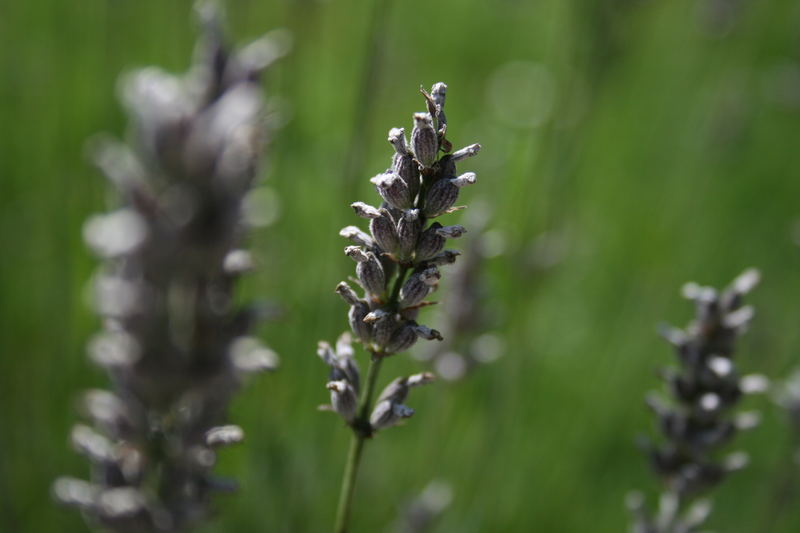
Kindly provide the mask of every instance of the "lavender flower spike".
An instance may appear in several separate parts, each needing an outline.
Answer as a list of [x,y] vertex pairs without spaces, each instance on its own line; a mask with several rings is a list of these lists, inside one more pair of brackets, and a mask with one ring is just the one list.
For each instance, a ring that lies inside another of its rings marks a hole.
[[[447,126],[444,114],[446,84],[436,83],[430,93],[423,90],[427,111],[413,114],[414,123],[408,143],[403,128],[391,128],[387,139],[394,149],[390,168],[371,179],[383,203],[377,208],[361,201],[350,204],[357,216],[369,220],[369,234],[349,225],[340,234],[357,244],[344,250],[355,262],[358,281],[364,291],[362,297],[346,284],[340,284],[337,291],[349,306],[348,319],[353,332],[370,356],[370,364],[362,386],[358,387],[346,378],[332,376],[326,384],[331,394],[332,408],[353,431],[351,453],[348,459],[335,529],[336,533],[343,533],[347,530],[352,497],[361,450],[366,439],[412,415],[415,411],[404,404],[405,395],[382,395],[376,402],[373,398],[381,365],[386,358],[409,349],[420,339],[443,340],[440,332],[416,322],[421,309],[431,303],[427,299],[436,288],[442,275],[438,267],[453,263],[459,252],[444,249],[447,240],[460,237],[467,230],[459,225],[445,226],[429,219],[451,212],[462,188],[476,182],[475,174],[470,172],[457,176],[455,163],[476,154],[481,147],[475,144],[451,154],[451,144],[446,138]],[[417,375],[393,383],[402,390],[430,381],[429,375]],[[352,405],[352,390],[360,396],[354,413]],[[329,355],[326,360],[330,367],[335,358]]]

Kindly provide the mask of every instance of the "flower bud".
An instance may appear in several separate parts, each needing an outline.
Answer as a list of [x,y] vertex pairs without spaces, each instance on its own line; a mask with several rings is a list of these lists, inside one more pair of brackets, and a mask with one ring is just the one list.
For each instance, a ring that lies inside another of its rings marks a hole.
[[402,404],[396,404],[389,401],[378,402],[370,417],[370,424],[374,430],[384,429],[395,425],[403,419],[411,417],[414,413],[414,410]]
[[406,142],[403,128],[393,128],[389,133],[389,141],[394,147],[396,152],[392,159],[392,164],[391,168],[393,172],[400,176],[407,185],[412,202],[416,197],[419,191],[420,185],[420,178],[419,165],[414,159],[413,154],[409,152]]
[[340,230],[339,235],[350,240],[359,246],[362,246],[366,248],[370,248],[375,245],[375,243],[371,236],[359,228],[353,225],[344,227]]
[[437,268],[435,266],[425,269],[424,271],[412,274],[401,287],[399,304],[401,308],[416,306],[420,302],[430,293],[432,289],[438,282],[441,276]]
[[348,320],[350,327],[353,332],[361,341],[365,343],[369,342],[372,336],[372,326],[369,324],[364,322],[364,319],[369,312],[369,308],[367,304],[363,302],[358,302],[351,307],[348,313]]
[[435,340],[442,341],[443,339],[439,331],[427,327],[422,325],[417,325],[413,327],[416,334],[421,338],[428,340]]
[[407,209],[412,207],[413,200],[407,183],[395,172],[382,173],[377,175],[370,180],[376,187],[382,198],[390,205],[398,209]]
[[428,113],[414,113],[414,120],[415,124],[411,136],[411,147],[418,162],[426,168],[430,168],[436,160],[439,146],[437,134],[434,129],[431,115]]
[[355,246],[350,246],[345,249],[345,253],[357,262],[356,273],[364,289],[370,293],[375,295],[379,295],[383,293],[385,289],[385,275],[381,264],[373,252],[364,252],[361,248]]
[[468,146],[456,151],[451,154],[451,158],[453,162],[458,162],[462,160],[467,158],[472,157],[478,153],[481,149],[481,145],[476,143]]
[[355,418],[357,407],[357,396],[353,387],[346,380],[330,381],[326,386],[331,392],[331,403],[333,410],[339,414],[348,424],[352,423]]
[[397,229],[399,242],[398,247],[398,253],[402,259],[408,259],[416,247],[422,228],[422,222],[419,217],[419,209],[411,209],[404,212],[399,221]]
[[380,209],[381,217],[373,218],[370,222],[370,230],[375,241],[384,252],[391,253],[395,253],[398,247],[398,238],[396,225],[388,210],[384,209]]
[[390,339],[385,348],[385,351],[390,354],[398,353],[406,351],[412,347],[416,342],[418,337],[412,326],[404,325],[394,331]]
[[360,303],[365,303],[357,295],[355,291],[345,282],[341,282],[336,286],[336,291],[342,298],[345,302],[351,305],[356,305]]
[[388,140],[392,145],[398,155],[408,155],[409,153],[406,141],[405,135],[404,128],[391,128],[388,134]]
[[415,261],[420,262],[425,261],[433,258],[443,250],[446,242],[446,238],[439,234],[438,230],[444,227],[439,223],[434,221],[429,228],[422,232],[417,242],[415,253]]
[[459,188],[453,183],[454,179],[440,179],[433,184],[427,194],[423,211],[427,217],[435,217],[444,213],[454,205],[459,195]]
[[380,217],[381,215],[378,209],[363,202],[355,202],[351,204],[351,206],[359,217],[371,219]]
[[446,125],[446,117],[444,113],[447,86],[444,82],[439,82],[434,84],[431,91],[432,98],[437,108],[437,112],[438,126],[440,130]]
[[467,231],[464,227],[460,225],[455,225],[451,226],[447,226],[441,227],[436,230],[436,233],[441,236],[447,238],[458,238],[462,236]]
[[429,264],[438,266],[441,265],[453,264],[456,260],[456,259],[460,254],[460,252],[452,250],[445,250],[433,258],[427,261]]
[[367,314],[364,319],[364,322],[372,325],[372,342],[378,346],[385,348],[389,342],[397,326],[396,320],[393,314],[381,309],[378,309]]

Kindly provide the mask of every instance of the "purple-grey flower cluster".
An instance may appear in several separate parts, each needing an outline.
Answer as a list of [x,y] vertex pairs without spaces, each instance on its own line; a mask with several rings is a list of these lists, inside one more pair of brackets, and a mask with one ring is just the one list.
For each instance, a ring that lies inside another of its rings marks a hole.
[[92,469],[90,482],[61,477],[54,485],[54,494],[61,502],[78,507],[90,521],[112,531],[167,532],[185,530],[203,520],[213,493],[235,489],[235,483],[213,477],[218,448],[243,440],[241,428],[226,424],[227,404],[245,375],[274,368],[278,357],[249,333],[258,313],[256,308],[237,306],[232,293],[238,278],[254,266],[250,254],[240,247],[247,228],[242,208],[255,180],[265,136],[264,103],[258,75],[285,51],[283,43],[269,35],[232,54],[224,46],[217,13],[207,6],[200,9],[203,31],[194,65],[185,76],[177,77],[151,67],[127,75],[121,92],[132,121],[131,144],[104,141],[97,146],[97,162],[121,197],[121,207],[109,214],[92,217],[85,226],[85,237],[90,247],[105,260],[94,279],[94,300],[103,328],[89,343],[89,356],[107,371],[113,383],[112,391],[94,390],[83,395],[82,407],[90,423],[76,426],[71,434],[74,448],[89,459]]
[[664,328],[663,335],[675,348],[680,366],[676,369],[665,369],[662,374],[669,392],[669,403],[657,395],[648,397],[648,404],[655,413],[665,442],[647,445],[652,466],[666,488],[655,517],[645,508],[642,497],[634,495],[629,502],[635,517],[633,530],[637,533],[672,533],[697,531],[710,511],[710,504],[705,500],[695,500],[698,494],[713,488],[723,480],[728,473],[744,466],[748,458],[742,452],[732,453],[721,459],[717,459],[718,451],[733,438],[738,431],[753,427],[759,422],[758,414],[753,412],[730,414],[744,394],[762,392],[767,388],[766,378],[759,375],[740,376],[733,359],[736,340],[747,328],[754,314],[752,306],[743,306],[743,297],[759,282],[759,273],[749,269],[735,279],[731,286],[722,292],[692,283],[684,286],[683,295],[696,303],[696,316],[686,329]]
[[[446,84],[437,82],[430,92],[421,89],[428,111],[413,114],[414,125],[409,140],[401,127],[389,130],[388,140],[395,150],[390,168],[371,179],[383,202],[377,207],[358,201],[351,205],[357,215],[369,221],[369,233],[355,226],[346,227],[339,233],[354,243],[343,251],[356,262],[356,275],[361,294],[344,281],[335,289],[349,306],[349,321],[353,334],[375,360],[410,349],[420,338],[442,340],[439,332],[417,322],[420,309],[432,303],[427,298],[437,287],[441,277],[440,266],[455,262],[458,252],[445,249],[447,240],[460,237],[467,230],[461,225],[444,226],[435,219],[459,209],[455,205],[462,188],[477,181],[474,173],[457,174],[455,164],[476,154],[481,146],[474,144],[451,153],[452,146],[446,138],[447,124],[444,111]],[[408,388],[429,381],[431,375],[425,374],[404,378],[403,393],[384,391],[368,420],[357,420],[356,407],[360,378],[349,347],[335,351],[323,342],[318,353],[332,369],[328,385],[332,398],[332,407],[350,424],[368,434],[391,425],[414,412],[403,404]],[[340,341],[340,346],[350,345]]]

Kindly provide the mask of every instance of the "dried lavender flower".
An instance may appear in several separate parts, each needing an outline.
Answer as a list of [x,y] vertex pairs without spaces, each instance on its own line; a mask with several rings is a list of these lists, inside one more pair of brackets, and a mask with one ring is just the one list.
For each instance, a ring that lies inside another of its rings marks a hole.
[[256,178],[266,129],[263,97],[258,81],[261,71],[285,51],[279,40],[270,35],[233,54],[224,46],[218,16],[208,3],[199,8],[203,29],[194,66],[184,77],[176,77],[151,67],[126,76],[122,96],[131,117],[133,138],[129,146],[109,141],[97,145],[97,162],[121,196],[123,206],[110,214],[91,217],[83,230],[88,245],[106,261],[95,278],[94,299],[105,328],[89,342],[90,358],[110,372],[114,392],[95,390],[84,395],[83,411],[93,425],[76,425],[71,438],[74,448],[89,459],[92,467],[91,483],[64,477],[55,482],[52,492],[59,501],[80,508],[91,522],[114,532],[181,532],[200,524],[208,515],[212,495],[232,487],[212,477],[218,448],[243,441],[243,429],[226,423],[227,405],[246,374],[272,369],[277,363],[277,355],[248,334],[256,314],[253,309],[237,307],[232,294],[237,279],[254,267],[250,254],[239,248],[247,229],[243,206]]
[[[356,244],[345,248],[345,254],[355,260],[358,282],[364,290],[363,298],[344,282],[335,289],[350,307],[348,317],[352,331],[370,355],[370,363],[364,386],[359,389],[348,376],[330,377],[327,387],[331,392],[332,410],[340,414],[353,431],[353,438],[345,474],[336,525],[337,533],[346,532],[356,473],[365,439],[411,416],[415,411],[404,404],[408,388],[429,382],[433,375],[423,374],[396,379],[375,402],[373,398],[382,361],[389,356],[410,349],[419,339],[442,340],[439,332],[416,322],[421,308],[430,304],[426,299],[436,288],[441,275],[438,266],[454,263],[459,252],[444,249],[447,239],[458,238],[467,231],[463,226],[443,226],[437,222],[429,223],[429,219],[452,211],[461,188],[476,181],[474,172],[457,176],[455,162],[476,154],[480,147],[477,143],[457,152],[457,159],[450,155],[451,146],[445,135],[447,130],[444,112],[446,85],[437,83],[430,94],[422,90],[428,112],[413,114],[414,124],[409,145],[402,128],[394,128],[389,131],[388,140],[395,152],[389,169],[371,179],[383,201],[378,208],[360,201],[350,204],[357,216],[369,220],[370,235],[350,225],[339,233]],[[338,354],[326,350],[325,362],[335,368]],[[358,395],[358,403],[354,412],[352,391]]]
[[729,288],[721,292],[692,283],[683,286],[683,295],[696,303],[696,316],[686,329],[664,328],[662,334],[677,352],[680,369],[662,372],[670,397],[669,403],[656,395],[648,396],[648,404],[656,415],[664,443],[646,445],[653,469],[663,482],[664,489],[657,512],[653,514],[646,508],[643,497],[636,492],[629,497],[628,504],[634,517],[631,531],[635,533],[686,533],[698,531],[711,509],[710,501],[698,498],[699,494],[714,488],[732,471],[742,468],[747,463],[747,456],[741,452],[732,453],[721,459],[717,457],[719,451],[739,431],[751,428],[759,421],[754,413],[730,414],[743,395],[755,390],[746,383],[765,379],[760,377],[741,377],[736,371],[733,358],[736,339],[746,330],[753,315],[752,307],[742,305],[743,296],[758,283],[759,273],[752,268],[737,277]]

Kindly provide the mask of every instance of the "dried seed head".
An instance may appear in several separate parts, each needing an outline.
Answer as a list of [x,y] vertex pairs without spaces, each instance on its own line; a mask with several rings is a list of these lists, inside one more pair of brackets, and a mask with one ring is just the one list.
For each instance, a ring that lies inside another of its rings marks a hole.
[[382,198],[391,206],[397,209],[407,209],[412,207],[413,199],[408,184],[402,179],[400,175],[394,172],[386,172],[375,176],[370,180],[376,187]]
[[437,157],[439,146],[437,132],[434,130],[432,116],[428,113],[414,113],[414,126],[411,136],[411,147],[418,162],[426,168],[431,168]]
[[370,222],[370,230],[374,239],[382,251],[392,254],[397,251],[399,242],[396,225],[389,211],[385,209],[380,209],[381,217],[373,218]]

